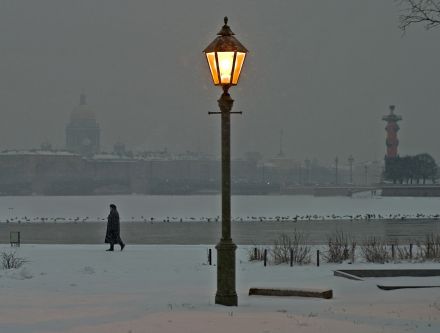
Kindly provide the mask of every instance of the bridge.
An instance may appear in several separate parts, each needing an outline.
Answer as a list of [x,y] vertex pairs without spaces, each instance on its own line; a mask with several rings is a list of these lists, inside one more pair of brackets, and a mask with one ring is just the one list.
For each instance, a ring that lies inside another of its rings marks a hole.
[[390,196],[430,197],[440,197],[440,185],[435,184],[421,185],[382,184],[360,185],[361,186],[346,184],[348,185],[333,185],[297,186],[288,186],[280,189],[280,194],[324,196],[351,196],[356,193],[369,192],[373,195]]
[[366,186],[344,185],[324,185],[322,186],[317,185],[313,186],[290,186],[284,187],[280,189],[280,194],[293,195],[302,195],[325,196],[351,196],[356,193],[367,192],[372,192],[373,194],[377,191],[381,189],[380,185],[376,186],[374,185]]

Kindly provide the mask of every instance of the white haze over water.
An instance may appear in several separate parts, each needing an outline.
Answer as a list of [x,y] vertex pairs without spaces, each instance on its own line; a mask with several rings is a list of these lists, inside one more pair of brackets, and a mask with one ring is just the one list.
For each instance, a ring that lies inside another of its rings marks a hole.
[[[219,195],[187,196],[155,196],[133,195],[116,195],[112,196],[41,196],[19,197],[0,197],[0,221],[4,222],[12,218],[24,221],[24,217],[31,221],[38,221],[42,218],[55,219],[75,220],[96,221],[107,217],[110,203],[116,204],[120,213],[122,221],[158,220],[168,219],[172,221],[187,220],[199,220],[209,218],[215,218],[221,214],[221,199]],[[344,215],[371,214],[379,214],[386,216],[399,214],[413,216],[420,213],[424,216],[432,216],[440,213],[439,198],[383,197],[358,196],[353,198],[345,197],[282,196],[276,196],[232,196],[232,217],[245,219],[258,217],[275,218],[276,216],[287,217],[310,215],[343,217]]]

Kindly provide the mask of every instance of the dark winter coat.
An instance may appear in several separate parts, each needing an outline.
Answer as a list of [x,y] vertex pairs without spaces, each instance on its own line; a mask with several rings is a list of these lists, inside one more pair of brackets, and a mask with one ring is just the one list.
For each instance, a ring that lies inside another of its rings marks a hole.
[[122,241],[120,237],[120,223],[119,214],[116,209],[112,209],[109,215],[108,216],[107,229],[105,239],[105,243],[115,244],[122,243]]

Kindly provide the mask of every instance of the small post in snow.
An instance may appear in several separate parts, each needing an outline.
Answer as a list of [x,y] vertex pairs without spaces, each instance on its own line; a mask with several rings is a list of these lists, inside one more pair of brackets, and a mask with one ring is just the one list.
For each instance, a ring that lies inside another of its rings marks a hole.
[[208,252],[208,265],[212,265],[212,251],[209,247]]
[[316,264],[317,262],[317,267],[321,266],[320,265],[320,252],[318,248],[317,253],[317,259]]
[[413,244],[410,244],[409,251],[410,260],[411,258],[412,260],[412,250]]
[[10,241],[11,247],[16,246],[16,247],[20,247],[20,232],[18,231],[11,231],[10,234]]
[[290,265],[292,268],[293,264],[293,250],[294,249],[290,248]]
[[267,249],[264,249],[264,267],[266,267],[267,263]]

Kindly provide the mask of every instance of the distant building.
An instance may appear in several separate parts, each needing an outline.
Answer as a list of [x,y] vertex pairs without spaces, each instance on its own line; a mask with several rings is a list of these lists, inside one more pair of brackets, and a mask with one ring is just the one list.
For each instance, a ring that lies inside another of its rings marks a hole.
[[[79,105],[71,112],[70,119],[66,127],[66,149],[56,149],[47,141],[42,144],[40,148],[20,151],[5,150],[0,152],[0,195],[81,195],[104,194],[129,194],[133,193],[152,194],[196,194],[219,193],[221,188],[221,160],[206,153],[188,151],[178,154],[172,154],[168,150],[135,152],[126,149],[125,144],[119,140],[114,146],[112,154],[100,152],[100,128],[94,113],[87,104],[85,95],[81,93]],[[282,144],[283,135],[281,131],[279,155],[266,161],[259,152],[249,152],[244,159],[232,159],[231,164],[231,188],[233,194],[256,194],[279,193],[285,188],[302,185],[328,184],[333,178],[333,167],[318,166],[317,161],[305,160],[305,167],[299,162],[284,155]],[[361,184],[373,182],[378,171],[370,165],[360,171],[354,170],[354,177],[361,178],[357,183]],[[300,194],[311,194],[302,192],[294,192]]]
[[125,156],[127,153],[126,149],[125,144],[119,141],[115,143],[113,147],[113,151],[116,155],[121,156]]
[[66,149],[71,152],[90,157],[96,154],[100,151],[100,129],[94,113],[87,104],[85,95],[81,93],[80,100],[80,104],[72,111],[69,122],[66,127]]

